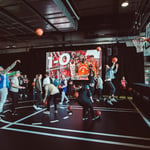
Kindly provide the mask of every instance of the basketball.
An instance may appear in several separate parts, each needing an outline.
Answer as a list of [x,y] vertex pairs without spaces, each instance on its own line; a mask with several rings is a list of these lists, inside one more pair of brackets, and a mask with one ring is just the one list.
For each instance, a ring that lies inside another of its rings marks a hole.
[[72,111],[72,106],[70,104],[68,107],[68,111]]
[[113,57],[112,60],[113,63],[115,63],[119,60],[118,59],[117,57]]
[[97,115],[95,116],[101,116],[101,112],[102,111],[96,110],[95,114]]
[[77,92],[75,92],[74,95],[74,97],[78,98],[79,97],[79,93]]
[[96,47],[97,51],[101,51],[102,50],[101,47],[97,47],[97,49]]
[[128,91],[132,91],[132,88],[128,88]]
[[35,86],[35,82],[32,82],[32,86]]
[[44,32],[43,29],[39,28],[37,28],[35,32],[37,34],[35,35],[42,36]]
[[47,105],[47,100],[44,102],[43,103],[46,107]]
[[62,86],[60,85],[58,85],[58,87],[60,90]]

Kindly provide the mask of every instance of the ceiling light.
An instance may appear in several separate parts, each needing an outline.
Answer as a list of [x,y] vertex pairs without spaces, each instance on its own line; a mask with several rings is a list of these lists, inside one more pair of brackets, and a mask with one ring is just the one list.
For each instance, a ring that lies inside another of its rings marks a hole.
[[129,4],[130,3],[126,0],[124,0],[121,4],[122,7],[127,7]]

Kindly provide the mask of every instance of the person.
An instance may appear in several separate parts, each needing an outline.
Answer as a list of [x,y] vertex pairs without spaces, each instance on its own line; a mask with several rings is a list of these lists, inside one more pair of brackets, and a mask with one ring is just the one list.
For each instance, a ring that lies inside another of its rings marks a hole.
[[44,88],[45,90],[45,96],[43,100],[43,102],[44,104],[47,99],[47,110],[43,113],[47,114],[50,114],[50,102],[53,101],[54,105],[55,113],[58,113],[57,108],[57,98],[59,94],[59,90],[55,85],[51,84],[47,84],[47,86],[46,84]]
[[89,81],[89,86],[92,93],[92,95],[94,95],[95,89],[95,72],[94,72],[92,64],[90,64],[89,67],[89,73],[88,77]]
[[100,102],[98,101],[102,100],[102,95],[103,85],[103,81],[99,73],[97,76],[97,77],[96,90],[97,88],[98,97],[97,101]]
[[4,116],[3,111],[4,104],[6,101],[6,97],[7,99],[9,85],[8,72],[9,71],[14,68],[17,63],[21,63],[21,62],[20,60],[16,60],[15,62],[10,65],[10,66],[5,69],[1,66],[0,67],[0,116],[2,117]]
[[10,85],[10,90],[9,88],[10,92],[10,95],[12,99],[12,106],[11,107],[12,115],[17,115],[16,111],[16,107],[18,103],[19,93],[19,89],[25,89],[25,87],[19,85],[19,81],[18,77],[20,76],[20,71],[16,71],[15,75],[11,78]]
[[57,87],[61,84],[59,79],[57,75],[56,74],[55,79],[53,84]]
[[[109,88],[109,94],[107,102],[108,104],[113,105],[112,101],[113,102],[117,102],[117,101],[114,97],[114,96],[116,89],[113,83],[112,84],[112,79],[116,78],[115,77],[114,74],[117,73],[119,65],[115,63],[112,63],[114,64],[110,67],[109,65],[106,65],[106,69],[105,80],[106,83]],[[114,69],[115,67],[115,71]]]
[[42,74],[38,74],[38,78],[35,83],[35,90],[37,94],[37,100],[33,106],[35,110],[40,110],[43,109],[39,107],[39,106],[42,101],[42,81],[41,83],[42,78]]
[[93,68],[93,70],[95,74],[95,76],[97,76],[98,68],[98,64],[94,57],[94,55],[90,55],[88,61],[88,66],[90,66],[90,64]]
[[118,97],[119,98],[122,93],[125,95],[125,96],[127,100],[127,82],[125,78],[125,76],[123,76],[120,83],[121,84],[120,87],[120,91]]
[[94,103],[92,96],[92,94],[88,85],[84,85],[83,87],[83,85],[79,83],[78,85],[78,89],[79,95],[77,99],[78,103],[83,107],[83,120],[88,120],[88,112],[90,112],[92,117],[92,120],[95,120],[99,118],[99,116],[95,116],[95,114],[93,108],[93,101]]
[[24,98],[25,100],[28,96],[28,94],[29,88],[28,90],[29,86],[28,83],[29,85],[29,80],[26,74],[25,74],[23,78],[23,86],[25,87],[24,94]]
[[66,96],[67,88],[67,81],[64,75],[62,75],[61,88],[62,89],[61,96],[61,102],[58,104],[63,104],[65,98],[67,100],[66,103],[70,102],[69,101],[68,97]]
[[34,78],[32,83],[33,91],[33,100],[36,100],[36,93],[37,95],[35,88],[35,83],[38,78],[38,74],[36,74],[35,78]]
[[45,78],[43,80],[43,87],[47,84],[48,84],[52,83],[50,81],[49,73],[47,71],[45,74]]
[[77,65],[76,67],[78,72],[79,79],[87,79],[89,72],[88,64],[87,63],[84,55],[80,55],[80,60],[79,58],[80,61]]

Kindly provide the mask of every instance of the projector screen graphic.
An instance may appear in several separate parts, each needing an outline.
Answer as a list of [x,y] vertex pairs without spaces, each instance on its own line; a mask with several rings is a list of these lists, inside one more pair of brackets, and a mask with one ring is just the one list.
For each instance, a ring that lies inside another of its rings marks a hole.
[[90,68],[91,66],[95,73],[95,76],[97,76],[97,74],[102,74],[102,51],[92,50],[78,50],[74,51],[59,51],[47,52],[46,55],[46,71],[49,72],[51,78],[52,77],[58,76],[60,79],[61,77],[61,75],[65,75],[66,78],[70,78],[73,80],[86,80],[88,79],[89,71],[89,66]]

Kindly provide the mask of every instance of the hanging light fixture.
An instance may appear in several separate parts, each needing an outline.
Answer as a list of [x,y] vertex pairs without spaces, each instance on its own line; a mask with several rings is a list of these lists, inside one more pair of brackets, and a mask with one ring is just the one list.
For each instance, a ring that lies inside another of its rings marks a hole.
[[122,8],[123,7],[127,7],[129,4],[128,0],[123,0],[121,3]]

